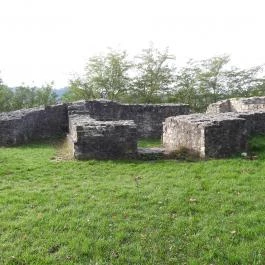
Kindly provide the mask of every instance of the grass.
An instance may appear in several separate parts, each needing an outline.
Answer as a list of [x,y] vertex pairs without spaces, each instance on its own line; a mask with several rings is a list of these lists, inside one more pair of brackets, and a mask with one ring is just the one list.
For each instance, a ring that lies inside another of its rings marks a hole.
[[265,264],[265,137],[256,137],[251,142],[258,155],[257,160],[249,160],[239,157],[231,159],[190,162],[168,161],[80,161],[56,159],[57,147],[49,143],[35,144],[12,148],[0,148],[0,264],[98,264],[219,264]]
[[161,140],[159,139],[140,139],[138,142],[138,147],[146,148],[157,147],[161,147],[162,145]]

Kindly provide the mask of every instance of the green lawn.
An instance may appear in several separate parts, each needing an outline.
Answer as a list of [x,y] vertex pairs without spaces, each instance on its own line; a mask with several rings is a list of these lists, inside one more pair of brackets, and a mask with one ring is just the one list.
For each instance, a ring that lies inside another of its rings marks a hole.
[[239,157],[231,159],[192,162],[164,161],[67,161],[56,159],[56,147],[48,143],[11,148],[0,148],[0,264],[98,264],[196,264],[200,265],[239,264],[265,264],[265,137],[257,137],[251,142],[258,154],[257,160],[249,160]]
[[162,144],[160,139],[140,139],[138,142],[138,147],[148,148],[157,147],[161,147]]

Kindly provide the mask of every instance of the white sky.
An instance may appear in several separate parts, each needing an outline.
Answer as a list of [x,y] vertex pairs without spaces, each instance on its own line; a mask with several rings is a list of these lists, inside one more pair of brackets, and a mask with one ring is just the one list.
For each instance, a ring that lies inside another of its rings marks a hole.
[[59,88],[67,85],[72,73],[82,73],[85,64],[89,57],[105,51],[107,47],[125,49],[132,55],[149,46],[151,40],[156,48],[164,48],[168,46],[172,54],[176,56],[177,64],[182,65],[189,58],[200,59],[223,54],[229,54],[232,60],[232,64],[241,67],[248,67],[265,63],[265,13],[265,0],[0,0],[0,76],[7,85],[14,86],[22,83],[40,85],[46,82],[55,81],[55,86]]

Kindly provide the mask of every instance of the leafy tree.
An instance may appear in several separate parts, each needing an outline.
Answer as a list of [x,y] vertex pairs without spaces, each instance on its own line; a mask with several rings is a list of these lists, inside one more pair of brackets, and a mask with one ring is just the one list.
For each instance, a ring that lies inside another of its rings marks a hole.
[[259,75],[263,71],[263,66],[257,66],[249,69],[244,69],[234,68],[226,72],[226,79],[225,83],[227,90],[226,92],[225,90],[225,96],[228,97],[241,97],[260,96],[265,95],[264,91],[265,85],[265,78]]
[[69,92],[63,98],[69,101],[69,100],[102,98],[106,98],[112,100],[117,100],[121,99],[127,92],[129,88],[130,84],[129,70],[130,70],[132,66],[127,57],[126,51],[117,51],[111,50],[104,56],[95,56],[89,59],[89,61],[85,68],[85,73],[84,78],[78,77],[70,81]]
[[0,112],[7,111],[13,110],[11,109],[13,108],[12,103],[13,93],[11,89],[3,83],[2,79],[0,77]]
[[200,110],[200,104],[198,96],[199,92],[199,81],[198,76],[200,72],[200,68],[197,67],[193,60],[189,60],[186,65],[186,66],[179,69],[176,75],[176,77],[174,89],[171,94],[169,98],[170,101],[189,104],[195,110]]
[[198,76],[198,77],[200,84],[199,92],[204,95],[210,95],[209,102],[206,99],[206,104],[209,103],[215,102],[215,101],[219,100],[219,96],[225,91],[224,82],[226,78],[226,70],[223,68],[229,63],[230,59],[229,56],[225,55],[224,56],[214,57],[204,60],[200,61],[198,66],[200,69]]
[[79,77],[76,78],[70,81],[70,84],[66,93],[62,96],[62,100],[65,102],[69,102],[78,100],[83,99],[87,100],[92,99],[94,99],[98,97],[97,93],[94,90],[93,92],[93,88],[90,83],[87,82]]
[[14,89],[12,101],[13,101],[12,106],[13,109],[17,109],[28,108],[34,107],[42,105],[51,105],[56,103],[56,94],[53,89],[53,83],[49,84],[48,84],[41,87],[31,87],[23,85],[19,86]]
[[157,102],[161,101],[167,97],[172,87],[174,80],[174,67],[169,62],[174,59],[174,56],[170,55],[167,48],[162,52],[152,46],[150,48],[142,50],[142,53],[136,57],[137,61],[135,66],[136,70],[136,75],[134,79],[133,86],[133,93],[137,101],[149,103],[153,102]]
[[13,103],[13,108],[15,109],[30,108],[34,106],[35,106],[36,96],[36,88],[34,87],[29,87],[22,85],[18,87],[17,86],[14,90]]
[[53,88],[53,83],[48,84],[41,86],[43,87],[37,88],[35,89],[36,93],[35,104],[33,105],[51,105],[56,104],[57,98],[56,94]]
[[171,97],[171,101],[173,100],[189,104],[196,111],[204,111],[208,105],[219,100],[231,97],[244,96],[252,96],[256,94],[261,95],[264,91],[264,79],[260,77],[256,77],[263,67],[255,67],[248,69],[228,68],[228,64],[230,60],[229,56],[225,55],[224,56],[214,57],[199,61],[190,60],[185,67],[180,68],[176,76],[177,76],[175,89],[175,93]]

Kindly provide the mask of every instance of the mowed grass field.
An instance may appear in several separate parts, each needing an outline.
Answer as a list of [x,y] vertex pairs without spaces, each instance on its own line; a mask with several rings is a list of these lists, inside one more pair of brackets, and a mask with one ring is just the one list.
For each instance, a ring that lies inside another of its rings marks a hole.
[[[32,144],[25,146],[10,148],[0,148],[0,264],[89,264],[93,265],[110,264],[228,264],[265,264],[265,137],[255,137],[251,144],[257,153],[257,158],[253,160],[237,157],[229,159],[190,162],[173,160],[163,161],[84,161],[64,160],[58,157],[58,146],[52,143]],[[148,146],[148,142],[142,141],[141,145]],[[155,146],[155,141],[151,141],[151,146]]]

